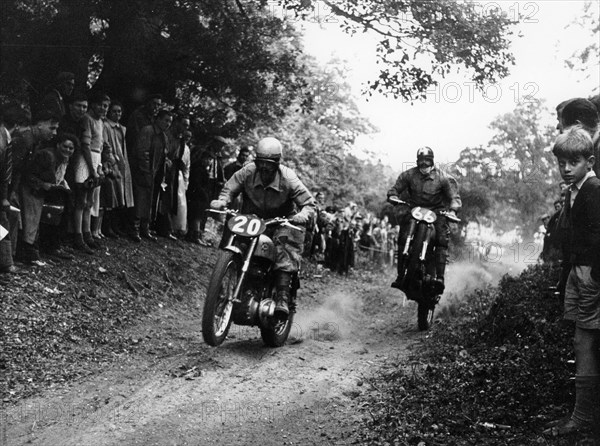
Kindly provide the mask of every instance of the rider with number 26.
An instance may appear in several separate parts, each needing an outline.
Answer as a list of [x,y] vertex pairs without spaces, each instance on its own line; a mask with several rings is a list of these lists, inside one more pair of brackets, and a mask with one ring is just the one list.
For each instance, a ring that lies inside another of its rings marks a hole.
[[[246,165],[232,176],[221,191],[218,199],[211,202],[211,208],[221,210],[229,206],[238,195],[243,194],[241,214],[253,214],[264,219],[279,217],[286,217],[294,226],[303,226],[314,216],[316,208],[315,200],[294,171],[280,164],[282,156],[282,145],[278,139],[271,137],[265,137],[258,142],[255,161]],[[276,255],[275,275],[277,295],[275,306],[275,316],[285,320],[289,314],[289,304],[292,276],[299,271],[304,242],[305,232],[286,226],[279,226],[266,233],[274,240]]]
[[[460,210],[462,204],[456,180],[451,176],[437,169],[434,164],[434,154],[432,149],[428,147],[422,147],[417,152],[417,166],[401,173],[395,184],[387,193],[388,199],[397,200],[406,191],[409,196],[407,200],[410,207],[420,206],[434,211],[438,217],[435,222],[435,267],[436,277],[434,282],[437,289],[437,293],[441,294],[444,289],[444,275],[448,252],[448,240],[449,228],[447,218],[439,213],[449,208],[449,215],[456,217],[456,212]],[[402,251],[406,242],[408,223],[412,217],[409,211],[401,217],[400,225],[401,229],[399,240],[398,259],[398,278],[390,285],[394,288],[401,289],[403,265]]]

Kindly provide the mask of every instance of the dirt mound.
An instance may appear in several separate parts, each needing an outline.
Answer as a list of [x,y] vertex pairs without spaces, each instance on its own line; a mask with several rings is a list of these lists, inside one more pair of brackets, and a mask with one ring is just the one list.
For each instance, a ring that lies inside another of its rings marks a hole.
[[1,397],[4,403],[9,403],[34,394],[43,387],[47,387],[89,374],[119,354],[136,351],[141,341],[125,334],[125,330],[153,310],[187,299],[193,300],[200,283],[202,290],[208,278],[216,250],[183,242],[159,239],[158,243],[146,242],[136,244],[123,240],[107,240],[95,255],[80,254],[72,261],[45,260],[46,266],[33,266],[24,274],[12,277],[2,287],[2,303],[0,307],[1,343],[0,364],[2,384]]

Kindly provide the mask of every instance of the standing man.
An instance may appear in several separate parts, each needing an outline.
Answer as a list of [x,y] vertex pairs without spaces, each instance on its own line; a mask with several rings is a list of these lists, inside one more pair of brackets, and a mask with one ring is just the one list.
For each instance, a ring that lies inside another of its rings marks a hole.
[[[59,123],[58,117],[49,111],[42,111],[34,117],[32,125],[16,133],[12,142],[12,175],[9,190],[9,201],[11,205],[24,211],[21,206],[22,202],[20,195],[20,191],[22,179],[26,166],[33,154],[37,149],[42,148],[54,137],[56,136]],[[19,248],[19,256],[28,263],[39,260],[35,251],[31,250],[29,246],[25,246]],[[14,234],[11,234],[11,239],[13,255],[16,253],[17,243],[17,228],[14,228]]]
[[95,171],[96,175],[92,177],[97,181],[92,189],[92,194],[89,213],[89,236],[87,231],[88,223],[84,220],[82,223],[82,230],[84,237],[84,241],[92,248],[99,248],[98,244],[93,238],[99,238],[102,221],[102,212],[100,209],[100,180],[102,160],[102,153],[104,149],[104,125],[103,121],[106,117],[110,102],[110,98],[105,94],[97,92],[91,97],[90,104],[90,108],[84,120],[84,125],[89,133],[90,137],[89,149],[91,164],[87,163],[90,171]]
[[75,84],[75,75],[71,72],[60,72],[56,77],[53,88],[48,91],[42,100],[40,110],[48,110],[52,112],[60,118],[61,118],[66,114],[67,108],[66,104],[70,102],[73,92]]
[[13,253],[11,235],[12,234],[16,243],[16,234],[18,230],[18,214],[10,210],[12,207],[9,198],[9,189],[12,177],[13,162],[11,141],[13,135],[26,120],[26,115],[23,109],[17,105],[13,105],[4,110],[0,118],[0,225],[9,232],[0,241],[0,274],[13,273],[17,273],[18,269],[13,263]]
[[179,172],[185,170],[186,168],[182,160],[185,150],[186,145],[184,137],[184,133],[190,128],[190,119],[182,115],[177,115],[167,133],[169,146],[165,161],[163,174],[164,178],[165,187],[159,190],[159,201],[156,226],[158,235],[174,240],[176,239],[173,233],[173,218],[177,213],[177,202],[179,183]]
[[115,218],[111,223],[112,230],[119,233],[119,229],[124,228],[126,233],[136,242],[140,241],[139,235],[136,236],[133,232],[133,213],[134,202],[131,169],[130,169],[128,149],[126,143],[126,129],[120,122],[123,110],[123,106],[119,101],[113,100],[110,106],[107,114],[107,118],[104,122],[104,136],[105,142],[111,146],[117,164],[119,176],[117,180],[117,197],[118,209],[113,211],[113,218]]
[[172,113],[166,110],[160,110],[154,123],[142,128],[132,154],[132,174],[134,190],[134,197],[136,214],[135,223],[135,233],[144,238],[153,241],[157,240],[155,236],[150,233],[149,225],[152,218],[155,214],[159,191],[166,187],[163,176],[165,163],[170,164],[166,156],[169,149],[168,138],[166,133],[173,121]]
[[250,149],[246,146],[242,146],[239,151],[238,155],[235,161],[231,163],[224,167],[224,176],[226,182],[233,176],[233,174],[242,168],[250,158]]
[[142,128],[153,124],[158,112],[162,106],[162,96],[157,94],[148,97],[146,103],[134,110],[129,119],[127,126],[127,145],[131,148],[133,148],[137,142],[138,136]]

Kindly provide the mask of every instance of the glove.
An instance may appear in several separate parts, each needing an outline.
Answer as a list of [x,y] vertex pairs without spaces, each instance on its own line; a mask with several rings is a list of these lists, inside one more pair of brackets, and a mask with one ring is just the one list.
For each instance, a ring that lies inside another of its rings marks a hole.
[[306,216],[302,213],[298,213],[293,216],[289,219],[288,219],[291,224],[298,225],[305,225],[308,221],[308,217]]
[[227,205],[224,201],[220,200],[212,200],[210,204],[210,207],[213,209],[220,210],[224,209]]

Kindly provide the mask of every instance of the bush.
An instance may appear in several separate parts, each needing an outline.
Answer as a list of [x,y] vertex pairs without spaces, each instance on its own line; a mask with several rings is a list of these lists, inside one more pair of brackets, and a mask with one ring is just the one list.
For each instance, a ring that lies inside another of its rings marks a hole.
[[[527,269],[518,277],[503,276],[498,287],[475,291],[458,304],[459,319],[451,319],[435,326],[432,332],[411,356],[411,367],[396,367],[374,379],[374,386],[382,391],[374,398],[377,409],[368,425],[372,433],[364,440],[371,444],[417,444],[423,440],[427,445],[498,444],[530,444],[547,441],[540,438],[541,427],[546,421],[563,416],[571,407],[574,388],[568,384],[571,371],[566,360],[573,356],[571,342],[573,328],[562,322],[562,305],[556,298],[548,296],[547,287],[555,283],[558,271],[551,266],[537,265]],[[570,444],[555,439],[553,444]]]

